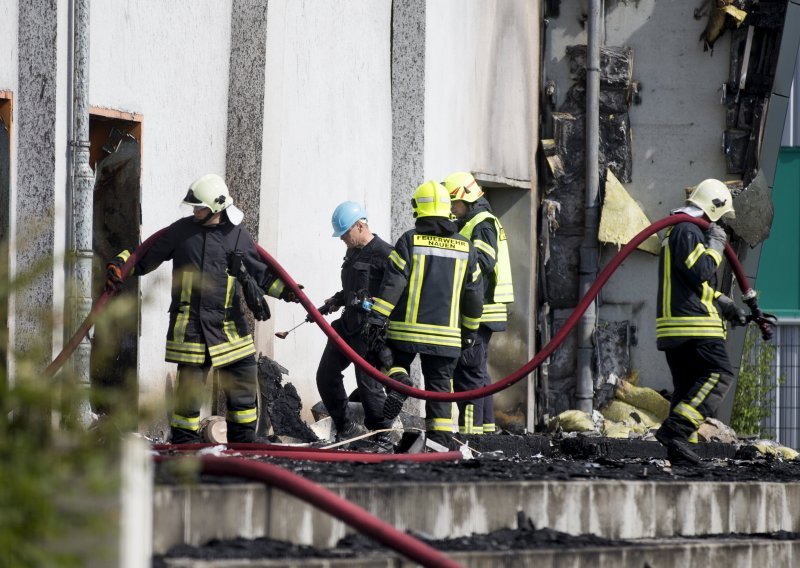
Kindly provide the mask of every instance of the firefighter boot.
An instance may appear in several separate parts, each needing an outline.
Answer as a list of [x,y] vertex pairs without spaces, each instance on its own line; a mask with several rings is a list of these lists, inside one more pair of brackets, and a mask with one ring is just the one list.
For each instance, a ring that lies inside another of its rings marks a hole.
[[335,441],[338,442],[344,441],[364,434],[368,431],[364,426],[352,421],[348,421],[340,426],[336,426],[336,434]]
[[393,454],[395,451],[393,440],[392,442],[391,432],[382,432],[374,436],[374,440],[375,448],[376,453],[387,454]]
[[[387,389],[389,391],[386,397],[383,408],[383,417],[386,421],[391,422],[400,414],[403,404],[408,397],[400,392],[391,389]],[[407,386],[414,386],[405,369],[398,367],[392,367],[388,373],[389,377]]]
[[676,433],[670,428],[665,428],[663,426],[656,431],[655,437],[667,450],[667,456],[672,465],[685,466],[700,468],[708,467],[695,452],[691,448],[688,440]]

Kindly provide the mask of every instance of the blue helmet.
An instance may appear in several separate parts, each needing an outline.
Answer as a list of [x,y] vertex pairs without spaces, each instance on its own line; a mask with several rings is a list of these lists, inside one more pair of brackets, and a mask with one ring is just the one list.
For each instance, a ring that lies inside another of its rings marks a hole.
[[359,219],[367,219],[367,211],[354,201],[345,201],[337,206],[333,213],[331,220],[333,231],[333,237],[339,238],[353,226]]

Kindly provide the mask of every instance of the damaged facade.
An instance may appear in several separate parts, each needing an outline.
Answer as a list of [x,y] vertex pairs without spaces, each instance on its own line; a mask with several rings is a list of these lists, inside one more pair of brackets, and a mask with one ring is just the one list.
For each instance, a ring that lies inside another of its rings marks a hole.
[[[190,181],[211,171],[225,175],[248,228],[318,304],[337,290],[343,244],[330,236],[330,212],[345,198],[365,204],[371,227],[388,242],[412,226],[410,197],[417,184],[461,170],[474,171],[509,236],[515,291],[509,330],[493,338],[489,369],[496,381],[521,367],[558,330],[578,300],[580,252],[585,230],[586,17],[580,3],[520,0],[483,2],[234,0],[230,3],[133,1],[91,4],[89,68],[90,152],[94,169],[94,252],[99,263],[126,240],[142,240],[184,214],[178,206]],[[753,213],[731,225],[750,274],[757,274],[759,244],[769,234],[769,196],[791,78],[781,75],[783,57],[794,63],[798,39],[780,34],[787,2],[736,2],[746,16],[738,25],[731,14],[711,25],[686,2],[606,2],[601,33],[599,186],[602,207],[598,225],[609,244],[596,243],[601,268],[630,234],[618,229],[661,218],[684,201],[684,189],[710,176],[737,182],[736,208]],[[67,257],[72,250],[71,114],[69,86],[75,78],[68,52],[72,2],[10,1],[0,35],[0,120],[9,135],[0,137],[0,190],[13,215],[0,230],[14,236],[9,258],[19,274],[49,255],[53,265],[31,287],[18,295],[9,318],[13,350],[24,351],[35,335],[58,353],[71,332],[69,322],[41,330],[41,310],[61,323],[69,305]],[[656,250],[651,245],[629,257],[602,292],[592,333],[594,387],[638,371],[640,385],[669,388],[669,372],[655,345]],[[92,374],[99,384],[128,385],[158,418],[139,425],[142,432],[163,437],[174,368],[162,361],[169,283],[168,268],[160,268],[128,293],[141,298],[139,316],[114,364],[136,372],[122,377],[94,360]],[[539,373],[496,396],[499,425],[523,429],[574,405],[577,373],[576,337],[573,333]],[[286,368],[307,421],[318,398],[313,378],[326,338],[310,324],[277,341],[273,333],[296,326],[307,314],[298,306],[276,305],[271,320],[256,327],[256,348]],[[733,333],[730,346],[734,363],[743,336]]]

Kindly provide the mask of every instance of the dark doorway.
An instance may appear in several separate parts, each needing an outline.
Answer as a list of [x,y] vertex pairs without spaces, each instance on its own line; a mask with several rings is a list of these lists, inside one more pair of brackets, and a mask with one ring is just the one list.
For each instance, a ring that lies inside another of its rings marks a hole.
[[[102,295],[107,262],[124,250],[132,250],[141,240],[141,147],[142,125],[141,116],[102,109],[92,109],[90,116],[90,164],[95,172],[93,211],[93,235],[94,267],[93,303]],[[127,415],[127,420],[134,421],[138,398],[137,364],[140,311],[139,278],[128,278],[122,290],[96,324],[91,353],[92,411],[105,416],[116,410],[124,410],[117,415]],[[127,423],[127,428],[136,428],[136,423]]]

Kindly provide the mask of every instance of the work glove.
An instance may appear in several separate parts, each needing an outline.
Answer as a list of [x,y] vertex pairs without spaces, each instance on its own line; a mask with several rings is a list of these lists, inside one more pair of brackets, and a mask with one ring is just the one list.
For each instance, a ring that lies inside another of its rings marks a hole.
[[119,293],[123,283],[122,273],[121,270],[124,263],[121,257],[116,257],[106,265],[106,273],[105,292],[109,293],[113,295]]
[[719,225],[715,223],[711,223],[704,233],[706,241],[706,245],[710,248],[720,253],[720,255],[724,255],[725,245],[727,240],[727,236],[724,229]]
[[378,353],[385,345],[385,341],[388,325],[388,319],[384,316],[374,311],[370,311],[366,317],[361,332],[362,339],[368,351],[372,351]]
[[[299,303],[299,298],[295,291],[291,289],[288,286],[284,288],[279,297],[280,300],[291,303]],[[298,284],[298,289],[304,289],[304,286],[302,284]]]
[[318,310],[322,315],[328,315],[339,310],[341,306],[337,305],[335,296],[325,299],[323,306],[319,307]]
[[477,338],[477,331],[462,329],[461,334],[462,346],[462,350],[470,349],[475,345]]
[[462,345],[462,350],[458,360],[461,365],[472,366],[477,354],[476,341],[477,343],[477,331],[471,331],[462,329],[461,335]]
[[739,307],[732,299],[723,294],[715,299],[716,300],[720,313],[725,320],[737,325],[743,326],[747,324],[747,315],[743,308]]
[[231,253],[229,260],[229,273],[236,277],[241,286],[245,302],[256,320],[261,321],[265,321],[269,319],[271,315],[265,296],[265,292],[260,288],[252,277],[248,272],[243,262],[243,253],[237,250]]

